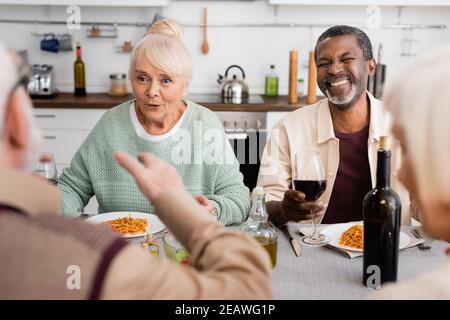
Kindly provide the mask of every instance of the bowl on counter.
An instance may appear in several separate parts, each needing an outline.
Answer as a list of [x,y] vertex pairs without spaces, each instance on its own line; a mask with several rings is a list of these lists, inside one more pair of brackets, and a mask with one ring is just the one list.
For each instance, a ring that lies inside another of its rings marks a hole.
[[183,246],[173,235],[172,233],[167,233],[163,238],[163,244],[164,252],[167,258],[183,265],[190,265],[190,255],[188,251]]

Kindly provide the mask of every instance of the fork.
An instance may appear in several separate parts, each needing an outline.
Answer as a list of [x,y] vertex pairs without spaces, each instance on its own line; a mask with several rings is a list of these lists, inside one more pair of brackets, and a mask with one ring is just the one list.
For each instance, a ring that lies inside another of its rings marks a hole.
[[170,232],[170,231],[166,226],[165,228],[153,234],[153,238],[156,240],[157,240],[161,239],[164,235]]
[[410,230],[417,239],[422,239],[426,241],[422,243],[418,246],[420,250],[427,250],[431,249],[431,240],[428,240],[423,237],[418,229],[414,229],[414,228]]

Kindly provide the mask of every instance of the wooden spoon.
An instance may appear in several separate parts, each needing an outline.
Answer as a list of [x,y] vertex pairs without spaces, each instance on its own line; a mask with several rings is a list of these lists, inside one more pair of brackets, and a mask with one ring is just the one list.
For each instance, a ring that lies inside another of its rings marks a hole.
[[203,54],[207,54],[209,51],[209,46],[207,38],[207,7],[205,7],[204,10],[204,27],[203,32],[204,30],[203,37],[202,50]]

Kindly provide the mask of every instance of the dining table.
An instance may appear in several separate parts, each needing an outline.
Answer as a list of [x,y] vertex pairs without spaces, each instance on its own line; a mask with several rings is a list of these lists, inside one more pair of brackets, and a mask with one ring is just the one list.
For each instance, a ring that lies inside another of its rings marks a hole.
[[[363,299],[368,297],[374,289],[367,288],[363,283],[363,257],[350,258],[328,247],[315,247],[301,246],[301,256],[296,256],[288,236],[283,230],[278,229],[278,244],[277,263],[273,270],[272,278],[274,299],[294,300],[318,300],[323,299],[332,300],[355,299]],[[447,258],[445,251],[449,245],[446,241],[433,240],[429,250],[420,250],[418,246],[400,250],[398,264],[398,282],[406,281],[420,275],[438,268],[443,265]],[[301,239],[299,228],[303,225],[291,223],[291,227],[295,239]],[[403,226],[401,230],[414,239],[411,226]],[[319,231],[327,226],[319,225]]]
[[[285,228],[275,228],[278,234],[277,247],[277,262],[272,271],[273,299],[278,300],[351,300],[368,298],[373,290],[366,287],[363,283],[363,256],[351,258],[329,247],[310,247],[301,245],[301,255],[297,257]],[[446,253],[449,243],[439,240],[433,240],[430,250],[420,250],[417,245],[399,251],[398,270],[398,282],[406,281],[438,268],[443,265],[448,257]],[[298,231],[308,229],[311,225],[290,222],[290,227],[294,238],[300,240],[302,234]],[[401,230],[411,238],[417,240],[412,232],[413,226],[402,226]],[[165,258],[161,237],[169,231],[166,229],[156,240],[160,246],[160,257]],[[319,232],[329,226],[322,224],[317,226]],[[242,226],[230,226],[228,230],[239,230]],[[141,238],[129,239],[138,244],[142,239]]]

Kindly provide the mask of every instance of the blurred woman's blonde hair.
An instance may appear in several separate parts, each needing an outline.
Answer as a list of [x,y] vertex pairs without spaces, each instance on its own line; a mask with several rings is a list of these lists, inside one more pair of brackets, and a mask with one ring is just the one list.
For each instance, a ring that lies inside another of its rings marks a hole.
[[403,128],[406,140],[405,144],[416,181],[419,199],[423,206],[428,209],[431,204],[450,204],[450,46],[446,46],[418,60],[409,67],[397,80],[390,84],[384,98],[384,105],[392,113],[394,121]]
[[139,60],[145,58],[153,66],[163,71],[172,76],[180,76],[186,79],[188,85],[192,78],[192,62],[191,57],[182,41],[182,31],[181,27],[176,21],[168,19],[156,21],[149,30],[146,36],[138,42],[132,52],[129,69],[129,78],[132,79],[133,72]]

